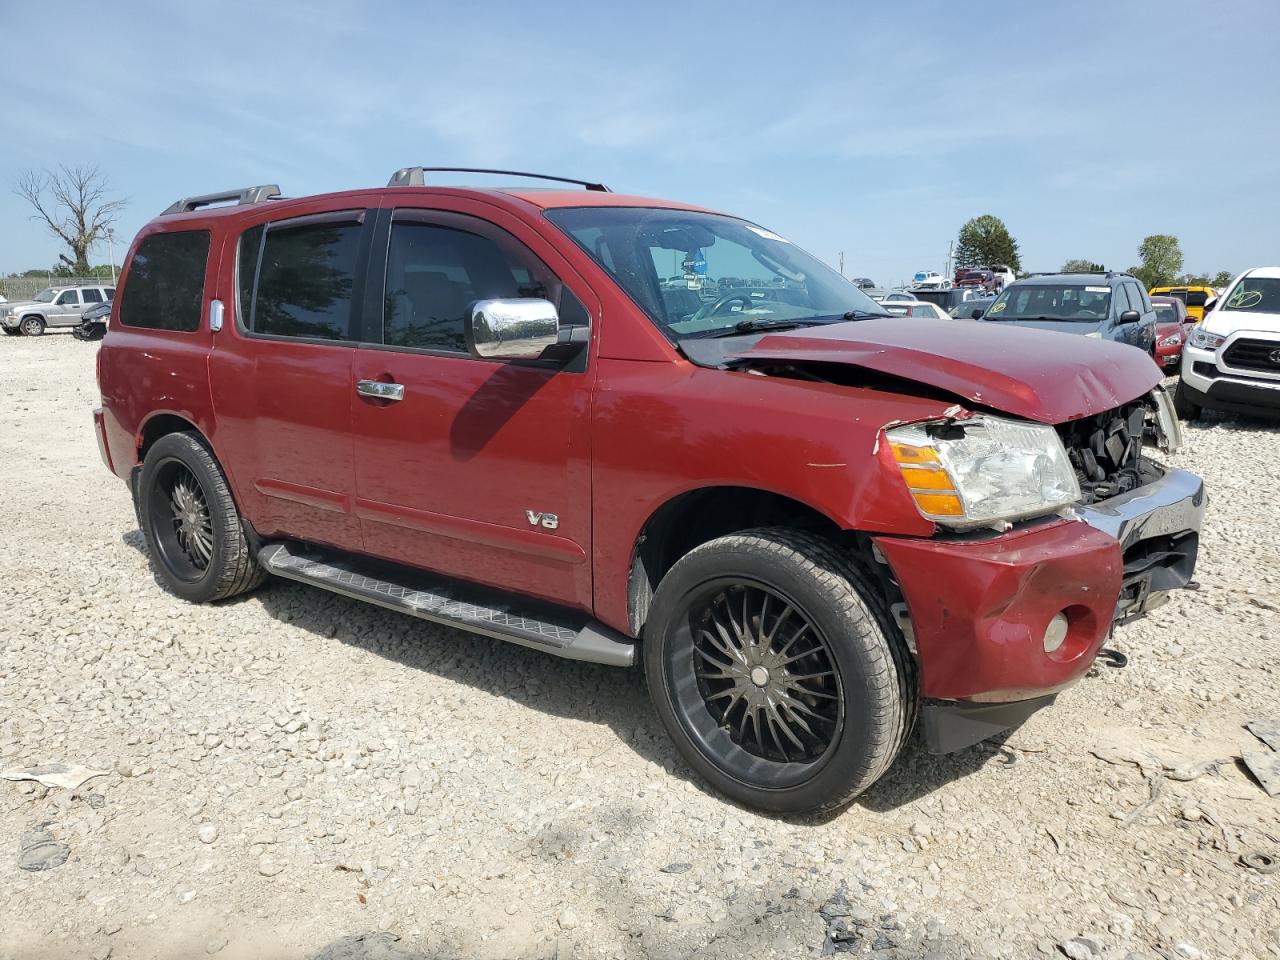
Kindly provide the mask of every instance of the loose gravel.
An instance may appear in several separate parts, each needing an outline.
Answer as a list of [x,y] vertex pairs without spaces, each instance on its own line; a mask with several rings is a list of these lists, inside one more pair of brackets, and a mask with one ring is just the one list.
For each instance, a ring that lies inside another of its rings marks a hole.
[[[882,782],[841,815],[821,820],[764,818],[709,793],[682,763],[656,723],[638,672],[575,664],[409,619],[300,585],[275,581],[249,596],[214,606],[187,606],[157,586],[125,487],[101,466],[92,434],[95,346],[52,335],[0,341],[0,769],[57,761],[109,772],[71,790],[0,780],[0,957],[291,958],[809,957],[841,953],[887,957],[1280,957],[1280,876],[1240,865],[1243,853],[1280,854],[1280,799],[1269,799],[1237,759],[1262,745],[1243,725],[1280,718],[1279,442],[1273,425],[1213,417],[1187,428],[1189,450],[1175,460],[1205,476],[1212,493],[1196,592],[1184,591],[1144,622],[1120,630],[1112,645],[1130,657],[1127,669],[1101,668],[1012,735],[945,758],[929,757],[917,740]],[[26,837],[67,847],[67,860],[40,872],[18,868]]]

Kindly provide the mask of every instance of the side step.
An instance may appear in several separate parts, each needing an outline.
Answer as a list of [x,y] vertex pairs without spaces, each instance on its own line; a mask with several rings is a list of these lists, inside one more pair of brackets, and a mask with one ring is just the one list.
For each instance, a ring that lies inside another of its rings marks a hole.
[[440,624],[515,643],[566,658],[624,667],[635,664],[635,642],[590,618],[524,598],[510,597],[409,568],[312,548],[295,543],[271,543],[259,550],[258,559],[267,572]]

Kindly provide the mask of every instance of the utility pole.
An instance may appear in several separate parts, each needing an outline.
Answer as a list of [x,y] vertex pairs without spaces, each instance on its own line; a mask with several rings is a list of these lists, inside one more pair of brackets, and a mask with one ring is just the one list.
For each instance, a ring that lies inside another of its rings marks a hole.
[[844,277],[844,252],[840,251],[838,255],[839,271],[840,275]]
[[109,257],[113,287],[116,282],[116,271],[114,261],[113,241],[114,237],[113,231],[109,226],[106,230],[106,235],[109,246]]
[[944,276],[949,279],[953,277],[952,268],[952,260],[954,244],[954,240],[948,242],[949,243]]

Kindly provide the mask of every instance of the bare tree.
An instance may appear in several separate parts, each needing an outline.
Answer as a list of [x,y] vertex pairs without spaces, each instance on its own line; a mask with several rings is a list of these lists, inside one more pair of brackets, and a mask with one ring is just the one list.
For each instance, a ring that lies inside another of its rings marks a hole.
[[124,199],[107,199],[112,187],[94,164],[72,166],[59,165],[58,170],[26,171],[13,190],[34,208],[33,220],[42,221],[52,233],[66,243],[74,255],[74,259],[60,256],[79,273],[85,274],[89,272],[88,253],[127,204]]

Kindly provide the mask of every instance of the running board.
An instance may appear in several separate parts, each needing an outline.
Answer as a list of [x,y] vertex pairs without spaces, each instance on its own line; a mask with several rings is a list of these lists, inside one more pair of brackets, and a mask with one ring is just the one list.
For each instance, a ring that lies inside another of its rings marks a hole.
[[538,649],[564,658],[625,667],[635,663],[635,644],[628,638],[591,619],[530,600],[501,595],[408,568],[306,547],[296,543],[271,543],[258,551],[258,563],[273,574],[440,624]]

